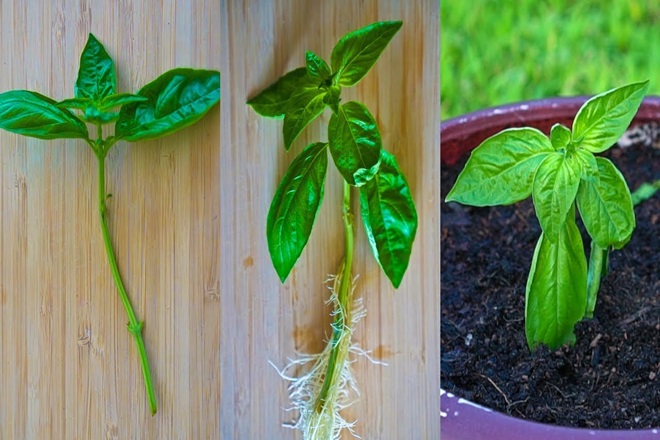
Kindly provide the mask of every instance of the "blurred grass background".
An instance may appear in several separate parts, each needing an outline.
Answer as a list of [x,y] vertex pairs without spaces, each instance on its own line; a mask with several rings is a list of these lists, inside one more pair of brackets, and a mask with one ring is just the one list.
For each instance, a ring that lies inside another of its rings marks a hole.
[[660,95],[660,0],[518,0],[441,0],[441,119],[445,119],[486,107],[524,100],[555,96],[592,95],[627,83],[651,79],[649,94]]

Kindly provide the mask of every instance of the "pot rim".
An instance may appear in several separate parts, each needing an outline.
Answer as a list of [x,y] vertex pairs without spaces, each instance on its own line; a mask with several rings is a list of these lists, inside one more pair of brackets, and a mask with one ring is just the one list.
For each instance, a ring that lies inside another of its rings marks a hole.
[[637,430],[624,430],[620,429],[610,430],[570,427],[543,423],[517,418],[475,403],[456,395],[441,388],[440,408],[441,434],[452,440],[465,440],[498,439],[503,438],[514,440],[534,439],[539,440],[590,440],[594,439],[603,440],[629,440],[660,439],[660,428],[656,428]]
[[[499,131],[504,124],[510,127],[519,127],[537,124],[541,124],[541,130],[548,133],[551,125],[558,122],[571,127],[573,119],[579,109],[591,96],[582,95],[580,96],[545,98],[517,102],[486,108],[441,121],[440,128],[441,150],[441,163],[452,165],[461,157],[455,146],[469,135],[480,134],[479,139],[483,140]],[[651,121],[660,121],[660,95],[648,95],[644,99],[631,125]]]
[[[517,418],[480,405],[456,395],[441,388],[440,404],[441,426],[441,433],[448,438],[454,440],[506,438],[512,440],[533,438],[543,440],[553,440],[564,439],[585,440],[594,438],[611,440],[620,439],[660,439],[660,427],[648,429],[628,430],[611,430],[580,428],[548,424]],[[485,139],[505,127],[536,125],[548,134],[550,125],[558,122],[570,126],[575,115],[582,105],[591,96],[573,96],[537,99],[518,102],[482,109],[442,121],[440,126],[441,152],[441,163],[451,166]],[[646,96],[630,126],[650,121],[660,121],[660,95]],[[462,145],[467,139],[474,145]]]

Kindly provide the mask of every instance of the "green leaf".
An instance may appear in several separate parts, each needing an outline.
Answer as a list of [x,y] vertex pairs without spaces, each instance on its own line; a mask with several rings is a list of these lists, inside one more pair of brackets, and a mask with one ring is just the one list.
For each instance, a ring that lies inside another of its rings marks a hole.
[[581,172],[579,162],[572,156],[567,157],[562,153],[557,152],[550,155],[541,163],[535,176],[532,193],[535,210],[546,239],[555,242],[575,199],[580,181]]
[[561,124],[554,124],[551,129],[551,135],[550,137],[552,145],[555,150],[559,150],[563,148],[566,148],[572,139],[571,131],[568,128]]
[[145,102],[149,100],[145,97],[128,93],[121,93],[107,96],[101,100],[101,101],[98,105],[98,111],[105,111],[121,106],[128,104],[140,102]]
[[599,247],[604,248],[611,246],[618,250],[625,245],[629,240],[635,227],[635,219],[631,195],[624,178],[616,167],[608,159],[597,157],[597,161],[599,173],[599,180],[595,182],[582,181],[577,192],[577,204],[586,229],[589,234]]
[[76,98],[89,98],[94,101],[98,101],[105,97],[115,93],[116,85],[116,80],[114,63],[101,43],[90,33],[85,47],[81,55],[78,77],[74,89],[74,94]]
[[617,141],[629,126],[641,103],[649,87],[649,80],[620,87],[595,96],[587,101],[579,110],[573,122],[573,139],[581,146],[595,153],[607,150]]
[[328,128],[328,134],[330,150],[336,166],[346,181],[352,185],[361,186],[371,179],[378,171],[380,163],[380,155],[382,144],[380,134],[375,120],[364,105],[358,102],[350,101],[339,107],[339,112],[332,115]]
[[573,331],[575,324],[583,318],[586,306],[587,272],[587,265],[581,237],[574,219],[574,209],[560,229],[556,240],[549,240],[543,231],[536,247],[526,287],[525,316],[525,326],[527,341],[531,350],[542,343],[553,349],[576,340]]
[[314,81],[318,84],[322,82],[328,82],[331,77],[331,72],[329,67],[326,62],[311,51],[306,51],[306,68],[308,76]]
[[57,107],[63,108],[85,110],[88,106],[93,105],[93,101],[89,98],[70,98],[64,100],[57,103]]
[[550,141],[542,132],[533,128],[511,128],[503,131],[487,139],[474,150],[452,189],[446,197],[446,201],[456,201],[464,204],[476,206],[488,206],[512,204],[531,196],[534,178],[540,163],[551,154],[555,153]]
[[324,191],[324,184],[327,167],[327,160],[326,143],[319,142],[307,146],[294,160],[287,171],[278,188],[271,204],[267,220],[267,236],[269,250],[273,264],[282,282],[284,282],[307,243],[316,217],[322,202]]
[[369,71],[383,51],[402,25],[402,21],[388,21],[374,23],[347,34],[339,40],[332,51],[331,60],[332,70],[335,76],[333,78],[334,83],[343,86],[352,86],[359,82]]
[[131,142],[158,138],[172,133],[199,121],[220,99],[220,72],[209,70],[198,70],[187,68],[177,68],[164,73],[155,80],[141,88],[136,94],[148,99],[144,102],[135,102],[122,107],[115,129],[117,137]]
[[593,181],[597,181],[599,177],[599,172],[597,163],[596,158],[591,152],[587,150],[582,148],[578,148],[574,153],[576,160],[580,163],[581,169],[580,178],[584,180]]
[[657,180],[652,183],[644,182],[633,192],[631,194],[632,201],[634,206],[636,206],[644,201],[649,199],[654,196],[656,192],[660,189],[660,180]]
[[322,113],[326,105],[324,101],[326,91],[317,87],[303,87],[295,90],[289,99],[283,125],[283,131],[284,143],[286,150],[289,150],[293,142],[306,126]]
[[408,265],[417,226],[417,213],[405,178],[398,166],[395,157],[385,150],[381,150],[381,162],[379,171],[373,179],[365,183],[360,189],[360,202],[362,218],[372,251],[376,259],[395,288],[399,287]]
[[0,128],[22,135],[43,139],[74,138],[88,138],[88,133],[86,125],[67,109],[58,107],[57,102],[47,97],[34,92],[23,90],[14,90],[0,94]]
[[294,91],[299,88],[312,87],[318,86],[318,83],[314,81],[307,75],[307,71],[305,67],[301,67],[287,73],[250,100],[246,101],[248,105],[252,106],[253,110],[262,116],[274,118],[283,118],[288,108],[288,101]]
[[85,111],[83,118],[86,122],[97,124],[105,124],[117,121],[119,117],[119,112],[104,112],[100,111],[94,106],[89,106]]

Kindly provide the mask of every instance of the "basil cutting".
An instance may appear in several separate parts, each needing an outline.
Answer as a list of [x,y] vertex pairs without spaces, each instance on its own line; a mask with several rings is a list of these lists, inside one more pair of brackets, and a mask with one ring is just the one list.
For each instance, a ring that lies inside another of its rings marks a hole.
[[[401,26],[402,22],[383,22],[372,24],[343,36],[333,49],[330,65],[318,55],[308,50],[305,54],[305,66],[287,73],[246,102],[260,115],[273,118],[284,118],[282,127],[284,148],[289,151],[307,126],[329,108],[332,113],[328,125],[328,141],[308,144],[292,162],[278,187],[269,209],[267,225],[268,248],[275,271],[282,282],[287,279],[307,244],[322,202],[329,150],[336,168],[343,180],[343,201],[341,209],[344,231],[345,254],[330,287],[333,310],[332,334],[323,353],[310,357],[314,362],[311,372],[299,379],[281,373],[284,378],[291,380],[290,393],[294,408],[299,410],[301,416],[294,426],[301,430],[305,440],[339,438],[341,430],[347,426],[339,413],[343,407],[338,400],[339,395],[347,395],[346,385],[351,374],[349,356],[354,322],[362,315],[353,311],[355,285],[352,271],[354,248],[354,220],[351,201],[354,188],[359,187],[363,222],[375,258],[394,287],[400,287],[408,265],[417,228],[417,216],[411,193],[405,178],[394,157],[383,149],[383,142],[375,119],[364,105],[355,101],[343,103],[341,97],[342,87],[354,85],[367,73]],[[308,361],[291,361],[291,367]]]
[[[108,209],[105,203],[109,197],[105,188],[105,159],[113,146],[121,139],[132,141],[151,139],[172,133],[194,123],[220,101],[220,75],[218,71],[187,69],[175,69],[167,72],[135,93],[116,93],[116,78],[114,62],[102,45],[91,33],[80,57],[80,66],[74,89],[74,97],[57,102],[36,92],[23,90],[13,90],[0,94],[0,128],[22,135],[45,139],[57,139],[76,138],[84,139],[96,157],[98,168],[98,202],[103,240],[109,264],[120,298],[128,317],[128,330],[135,339],[141,363],[149,407],[152,414],[157,412],[156,398],[142,333],[143,323],[137,319],[121,277],[111,240],[108,224]],[[115,134],[103,139],[103,125],[116,121]],[[93,124],[97,135],[94,139],[90,138],[86,123]]]

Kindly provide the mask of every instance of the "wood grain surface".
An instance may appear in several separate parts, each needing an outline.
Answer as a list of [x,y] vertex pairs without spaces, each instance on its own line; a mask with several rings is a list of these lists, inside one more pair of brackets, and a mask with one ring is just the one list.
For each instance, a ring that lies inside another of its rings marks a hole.
[[342,257],[341,182],[333,165],[329,169],[323,205],[308,244],[287,282],[282,285],[272,267],[267,248],[265,229],[268,208],[276,187],[294,156],[308,143],[327,139],[328,111],[304,130],[288,154],[283,148],[282,121],[260,118],[244,102],[287,71],[303,65],[306,49],[328,60],[335,42],[348,32],[379,20],[403,20],[404,25],[370,72],[356,87],[342,90],[343,102],[356,99],[365,103],[379,123],[385,148],[396,155],[407,178],[418,209],[419,226],[410,265],[400,288],[395,291],[374,260],[361,224],[357,228],[355,275],[359,275],[357,294],[363,298],[368,314],[358,325],[354,337],[363,349],[373,350],[374,357],[390,364],[384,368],[359,357],[354,365],[361,394],[356,404],[343,413],[349,421],[357,418],[356,433],[366,439],[439,439],[439,89],[439,3],[435,0],[405,2],[394,0],[297,1],[293,0],[240,2],[221,0],[221,62],[223,93],[221,108],[221,292],[222,403],[220,417],[222,439],[295,439],[301,434],[279,426],[295,417],[283,409],[288,406],[287,385],[267,361],[281,367],[298,352],[319,352],[330,331],[329,309],[323,305],[329,294],[323,280],[336,271]]
[[[220,110],[218,105],[199,124],[162,140],[134,144],[120,143],[108,155],[106,167],[109,220],[119,265],[138,318],[145,321],[144,337],[151,364],[159,407],[158,415],[150,417],[136,345],[126,329],[127,318],[116,291],[106,259],[98,215],[96,158],[83,141],[42,141],[0,131],[0,439],[203,439],[220,437],[221,371],[220,336],[221,301],[219,297],[220,207]],[[0,90],[31,89],[59,100],[72,96],[81,53],[90,31],[96,35],[116,62],[119,91],[134,91],[168,69],[180,66],[219,69],[219,5],[216,0],[174,1],[0,1]]]
[[106,165],[110,228],[124,280],[139,319],[146,321],[144,333],[159,405],[158,415],[150,417],[137,352],[105,258],[97,208],[95,157],[82,141],[40,141],[0,131],[0,439],[295,439],[301,435],[280,425],[295,416],[283,410],[288,406],[287,386],[268,361],[280,367],[298,352],[319,352],[330,330],[325,279],[338,268],[343,250],[340,177],[329,171],[325,199],[311,239],[289,280],[281,285],[268,255],[265,231],[267,211],[277,185],[295,154],[310,142],[326,139],[327,112],[304,131],[289,153],[284,152],[280,121],[258,117],[244,101],[286,72],[303,64],[306,49],[327,59],[335,42],[345,33],[378,20],[403,19],[404,25],[364,81],[342,93],[344,101],[356,99],[365,103],[379,123],[385,148],[394,153],[407,177],[418,210],[419,226],[410,266],[400,288],[396,292],[373,259],[362,226],[357,226],[355,274],[359,274],[358,291],[369,313],[356,328],[355,341],[389,366],[379,366],[359,357],[354,364],[361,395],[344,416],[357,420],[356,431],[364,439],[435,439],[439,437],[439,5],[437,1],[349,0],[326,2],[294,0],[64,1],[0,1],[0,90],[29,89],[60,99],[72,96],[81,50],[92,31],[116,61],[119,91],[133,91],[171,67],[188,66],[221,70],[222,100],[199,124],[162,140],[114,146]]

